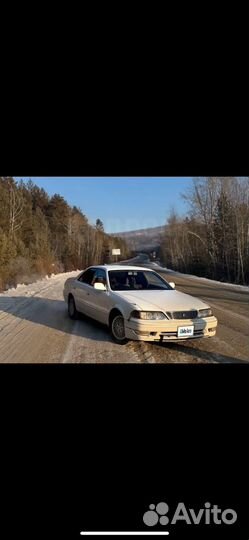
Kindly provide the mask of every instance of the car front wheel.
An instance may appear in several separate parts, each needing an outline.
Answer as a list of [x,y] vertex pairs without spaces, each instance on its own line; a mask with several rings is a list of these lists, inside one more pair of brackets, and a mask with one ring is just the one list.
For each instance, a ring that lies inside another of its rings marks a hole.
[[68,313],[70,318],[74,320],[77,319],[78,315],[78,312],[77,312],[74,299],[72,295],[70,295],[68,299]]
[[128,340],[125,336],[125,328],[124,319],[122,315],[117,313],[118,314],[115,314],[111,321],[111,323],[110,327],[112,336],[115,342],[119,344],[125,344],[129,341]]

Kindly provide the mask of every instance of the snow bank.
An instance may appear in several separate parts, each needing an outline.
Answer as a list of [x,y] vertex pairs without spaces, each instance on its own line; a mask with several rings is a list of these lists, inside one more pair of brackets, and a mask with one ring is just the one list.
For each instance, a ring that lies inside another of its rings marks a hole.
[[80,272],[78,269],[77,271],[55,274],[51,274],[51,276],[46,275],[45,277],[38,280],[30,284],[19,284],[15,287],[11,287],[2,293],[0,293],[0,298],[6,296],[19,296],[21,293],[28,296],[31,296],[35,294],[45,287],[52,285],[53,281],[60,282],[64,282],[67,278],[77,276]]
[[236,289],[243,290],[249,292],[249,285],[246,286],[237,284],[229,283],[221,281],[216,281],[211,279],[193,275],[178,272],[166,267],[161,267],[161,268],[174,274],[177,275],[184,277],[185,276],[191,279],[197,280],[210,283],[211,284],[221,285],[225,285],[226,287],[230,287]]

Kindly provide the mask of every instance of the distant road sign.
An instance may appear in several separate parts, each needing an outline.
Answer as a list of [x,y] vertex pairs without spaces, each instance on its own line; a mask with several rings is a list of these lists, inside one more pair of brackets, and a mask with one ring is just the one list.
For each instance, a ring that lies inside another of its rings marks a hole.
[[121,250],[119,249],[112,249],[112,255],[120,255],[121,254]]

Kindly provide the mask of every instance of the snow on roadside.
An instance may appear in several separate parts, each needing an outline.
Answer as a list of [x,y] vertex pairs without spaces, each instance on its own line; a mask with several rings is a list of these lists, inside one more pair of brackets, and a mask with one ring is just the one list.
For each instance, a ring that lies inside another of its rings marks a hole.
[[80,270],[69,272],[65,273],[53,274],[49,277],[50,276],[46,276],[38,280],[33,283],[27,285],[23,284],[19,284],[14,288],[10,288],[2,293],[0,293],[0,297],[11,297],[20,296],[20,294],[28,296],[32,296],[38,293],[45,288],[53,284],[53,282],[64,282],[67,278],[75,276],[79,274]]
[[242,290],[249,292],[249,284],[248,286],[230,283],[225,282],[221,281],[216,281],[211,279],[193,275],[178,272],[166,267],[160,267],[163,269],[180,276],[202,281],[207,282],[211,284],[226,285],[224,286]]

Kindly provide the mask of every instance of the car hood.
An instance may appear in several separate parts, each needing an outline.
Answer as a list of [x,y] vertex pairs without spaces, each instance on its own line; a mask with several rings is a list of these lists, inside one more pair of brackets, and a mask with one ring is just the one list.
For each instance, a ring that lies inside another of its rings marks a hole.
[[126,300],[130,303],[134,304],[142,310],[146,311],[153,310],[168,311],[198,310],[208,308],[209,306],[197,298],[190,296],[190,295],[173,290],[160,291],[146,290],[144,291],[123,291],[115,292],[118,296]]

